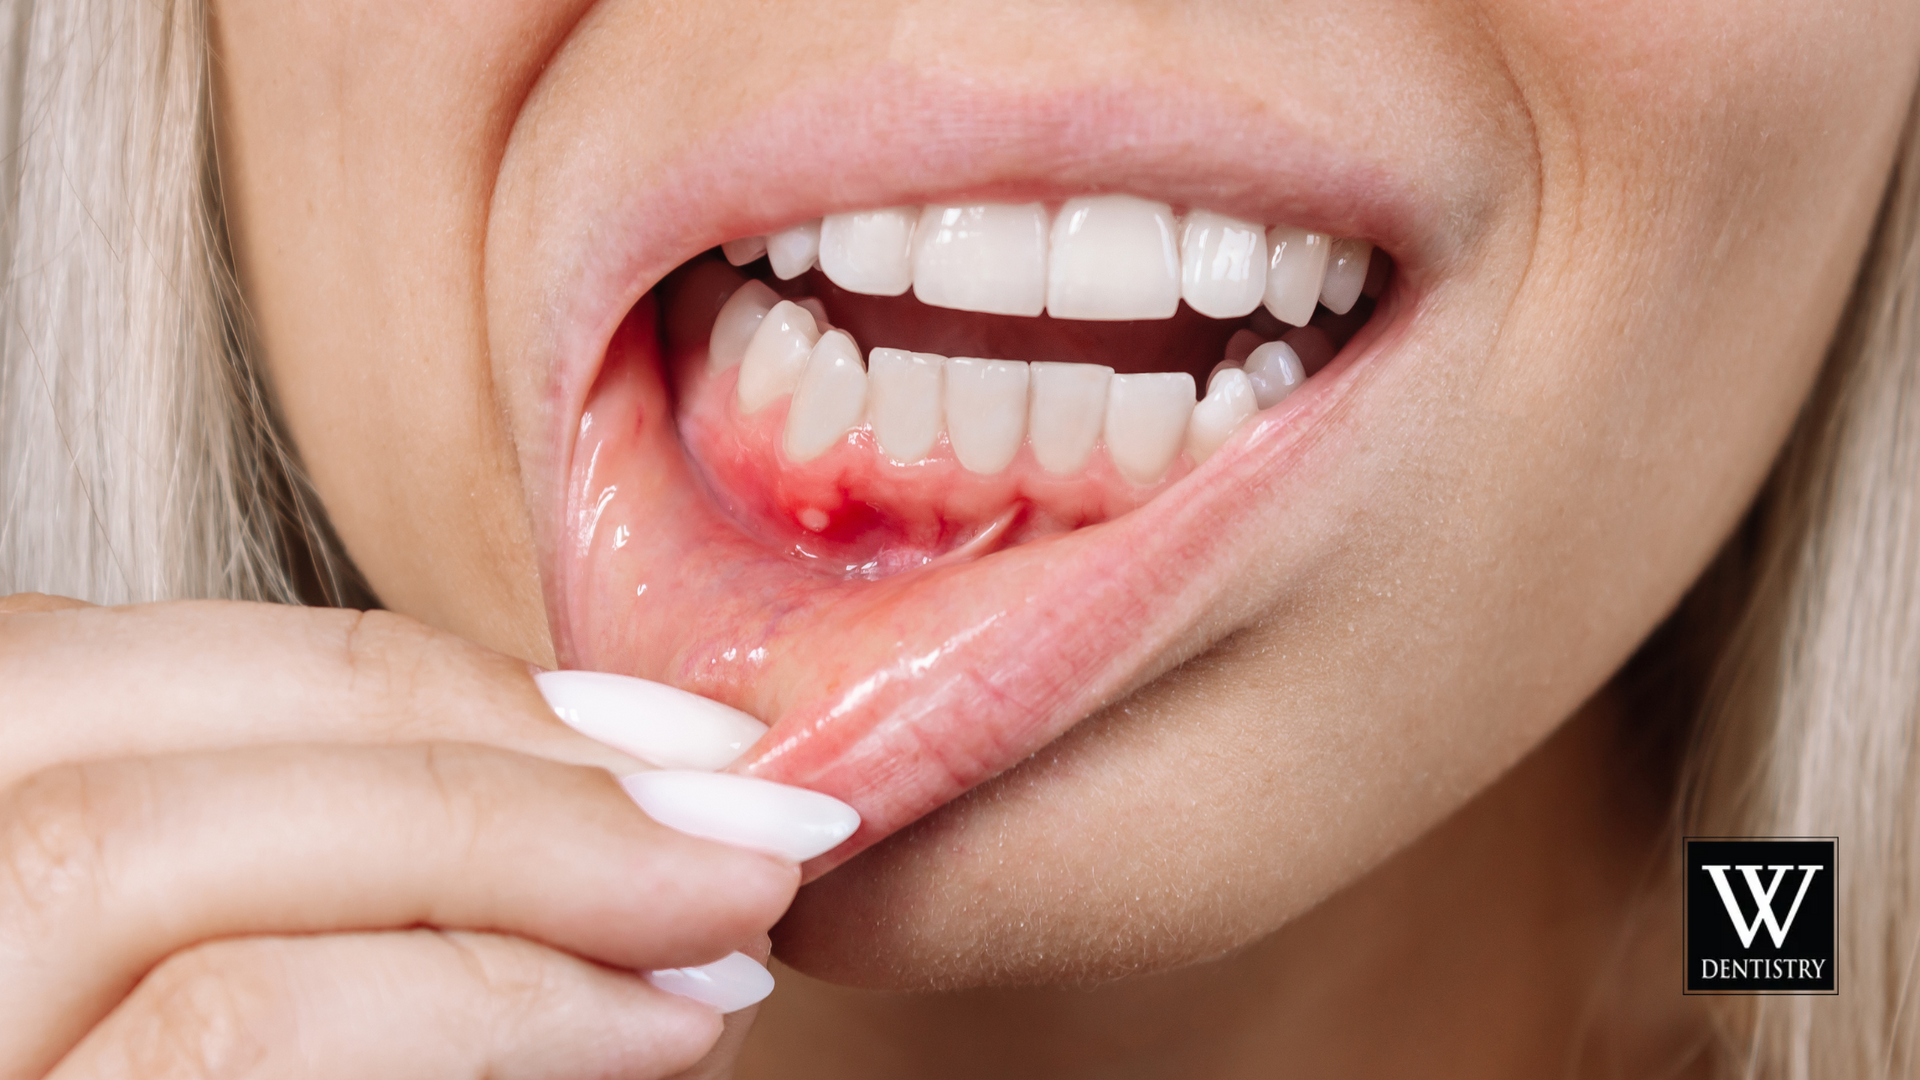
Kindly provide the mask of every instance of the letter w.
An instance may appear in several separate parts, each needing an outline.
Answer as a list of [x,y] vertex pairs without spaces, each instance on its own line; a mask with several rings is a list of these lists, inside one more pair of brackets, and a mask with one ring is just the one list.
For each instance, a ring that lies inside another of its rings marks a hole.
[[[1815,873],[1824,868],[1818,865],[1769,865],[1765,868],[1773,871],[1771,882],[1763,888],[1759,879],[1760,866],[1756,864],[1731,867],[1740,870],[1757,905],[1756,915],[1750,924],[1742,918],[1737,901],[1726,876],[1729,865],[1707,865],[1703,867],[1711,876],[1744,948],[1750,948],[1761,925],[1766,925],[1776,948],[1782,947]],[[1773,908],[1773,900],[1786,871],[1796,868],[1804,871],[1802,881],[1784,922],[1777,921]]]

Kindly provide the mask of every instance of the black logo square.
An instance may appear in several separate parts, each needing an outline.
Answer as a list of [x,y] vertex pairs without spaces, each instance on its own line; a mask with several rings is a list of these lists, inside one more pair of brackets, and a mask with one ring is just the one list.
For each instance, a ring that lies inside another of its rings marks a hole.
[[1835,994],[1836,838],[1686,838],[1683,842],[1683,909],[1686,964],[1684,993],[1783,994]]

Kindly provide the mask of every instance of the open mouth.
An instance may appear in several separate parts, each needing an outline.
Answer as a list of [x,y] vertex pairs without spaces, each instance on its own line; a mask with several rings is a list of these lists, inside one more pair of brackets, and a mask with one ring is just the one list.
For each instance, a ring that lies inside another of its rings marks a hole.
[[[543,541],[550,624],[562,664],[656,678],[737,706],[773,728],[733,769],[834,794],[861,811],[861,831],[805,869],[813,877],[1026,758],[1074,725],[1264,613],[1249,583],[1274,513],[1360,441],[1342,428],[1342,406],[1414,318],[1423,286],[1457,221],[1416,212],[1405,185],[1290,130],[1273,137],[1300,167],[1261,172],[1266,153],[1242,131],[1215,156],[1195,152],[1194,116],[1167,93],[1145,97],[1132,140],[1109,140],[1071,96],[994,103],[1001,121],[991,148],[941,118],[981,94],[943,84],[885,94],[856,88],[818,110],[861,117],[870,138],[842,138],[838,155],[796,154],[797,174],[756,174],[738,160],[767,160],[782,124],[706,146],[607,214],[615,223],[581,238],[579,298],[556,307],[549,409],[556,488]],[[915,137],[890,139],[875,110],[898,109]]]
[[1120,195],[1045,203],[938,205],[835,214],[760,236],[734,240],[680,268],[661,292],[682,439],[701,478],[744,530],[827,573],[874,579],[1103,522],[1137,507],[1203,463],[1263,411],[1276,407],[1330,360],[1366,322],[1388,277],[1388,260],[1368,244]]

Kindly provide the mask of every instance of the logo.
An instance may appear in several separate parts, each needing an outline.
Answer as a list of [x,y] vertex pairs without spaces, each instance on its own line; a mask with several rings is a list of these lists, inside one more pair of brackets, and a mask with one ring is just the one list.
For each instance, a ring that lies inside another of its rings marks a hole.
[[1684,868],[1683,903],[1687,993],[1788,994],[1835,994],[1836,838],[1688,838],[1683,841]]

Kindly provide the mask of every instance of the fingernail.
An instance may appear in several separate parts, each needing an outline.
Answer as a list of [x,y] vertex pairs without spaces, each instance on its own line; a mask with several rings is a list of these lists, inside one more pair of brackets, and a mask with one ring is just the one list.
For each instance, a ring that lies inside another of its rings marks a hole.
[[718,770],[734,760],[763,735],[768,727],[747,714],[700,696],[659,683],[615,674],[585,671],[554,671],[535,674],[535,684],[559,718],[579,733],[658,767],[672,769]]
[[861,822],[854,808],[832,797],[809,790],[731,774],[685,771],[640,772],[621,779],[626,790],[647,814],[657,822],[687,834],[800,862],[830,850],[851,836]]
[[774,988],[774,979],[764,966],[744,954],[736,952],[716,962],[696,967],[655,970],[645,974],[646,980],[658,989],[705,1004],[724,1014],[742,1009],[764,1000]]

